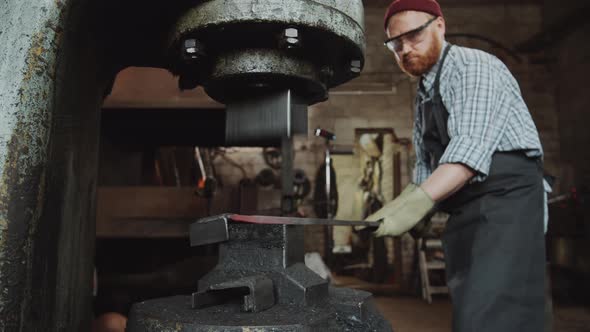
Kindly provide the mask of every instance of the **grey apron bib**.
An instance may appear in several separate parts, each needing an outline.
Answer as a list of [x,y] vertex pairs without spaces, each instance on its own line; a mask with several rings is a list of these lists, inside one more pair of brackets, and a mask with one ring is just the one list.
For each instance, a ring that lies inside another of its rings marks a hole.
[[[442,238],[445,254],[447,281],[453,305],[453,332],[538,332],[544,330],[544,290],[545,248],[544,244],[542,166],[540,160],[526,157],[523,151],[497,152],[493,155],[489,175],[484,182],[476,182],[469,184],[439,205],[440,209],[451,214]],[[442,101],[439,89],[441,72],[451,45],[447,45],[429,97],[419,105],[423,130],[422,134],[430,165],[435,169],[450,140],[447,129],[448,113]]]

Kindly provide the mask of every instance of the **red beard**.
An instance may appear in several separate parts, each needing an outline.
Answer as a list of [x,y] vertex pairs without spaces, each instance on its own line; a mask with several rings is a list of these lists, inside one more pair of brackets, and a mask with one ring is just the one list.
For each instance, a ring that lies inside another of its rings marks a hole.
[[426,73],[437,63],[439,59],[442,47],[442,43],[434,34],[430,48],[423,54],[417,54],[413,52],[408,54],[404,55],[400,62],[402,70],[411,75],[417,77],[422,75]]

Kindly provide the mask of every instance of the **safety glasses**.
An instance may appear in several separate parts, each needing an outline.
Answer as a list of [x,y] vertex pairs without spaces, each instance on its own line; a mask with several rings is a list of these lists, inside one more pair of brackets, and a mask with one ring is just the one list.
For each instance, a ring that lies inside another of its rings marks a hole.
[[403,49],[403,45],[407,43],[408,44],[414,45],[420,42],[424,39],[424,31],[431,23],[435,21],[438,17],[433,17],[425,23],[417,28],[411,30],[394,37],[388,39],[383,43],[389,50],[395,53],[399,52]]

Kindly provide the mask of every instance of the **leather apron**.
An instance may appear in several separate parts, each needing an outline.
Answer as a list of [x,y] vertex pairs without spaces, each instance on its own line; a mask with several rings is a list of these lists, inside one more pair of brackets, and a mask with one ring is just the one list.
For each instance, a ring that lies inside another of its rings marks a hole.
[[[453,332],[538,332],[544,330],[545,243],[544,244],[542,165],[541,160],[527,157],[523,151],[494,152],[489,174],[485,181],[470,183],[439,205],[440,209],[449,213],[450,217],[443,235],[447,280],[453,306]],[[450,140],[447,129],[448,113],[443,103],[439,90],[441,73],[451,45],[445,48],[432,90],[418,106],[422,116],[418,121],[422,121],[424,145],[431,167],[435,169]]]

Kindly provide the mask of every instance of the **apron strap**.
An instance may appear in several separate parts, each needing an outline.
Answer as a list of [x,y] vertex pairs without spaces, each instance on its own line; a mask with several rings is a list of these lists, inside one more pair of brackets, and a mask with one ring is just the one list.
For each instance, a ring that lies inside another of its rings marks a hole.
[[441,60],[441,64],[438,70],[433,86],[433,88],[436,94],[439,94],[440,80],[441,75],[444,64],[444,63],[449,52],[453,45],[452,44],[448,44],[445,48],[443,52],[443,55]]
[[[440,66],[437,73],[433,87],[434,95],[434,99],[443,106],[438,108],[434,110],[433,115],[442,145],[446,148],[450,141],[447,125],[448,114],[446,109],[442,103],[442,98],[440,94],[440,79],[445,60],[452,46],[451,44],[448,44],[445,49],[442,57]],[[438,161],[435,162],[438,164]]]

